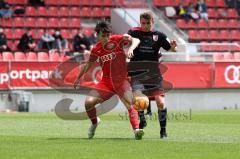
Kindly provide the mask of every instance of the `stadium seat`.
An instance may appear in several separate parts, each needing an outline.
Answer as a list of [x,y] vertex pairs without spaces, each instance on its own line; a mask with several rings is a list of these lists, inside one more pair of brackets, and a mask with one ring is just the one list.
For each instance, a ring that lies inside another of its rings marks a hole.
[[232,44],[228,42],[230,41],[222,41],[221,45],[220,46],[220,51],[231,51],[231,47],[230,44]]
[[48,15],[46,7],[39,6],[37,12],[38,16],[44,16],[44,17],[48,16]]
[[177,18],[176,23],[178,27],[179,28],[183,29],[187,28],[187,25],[185,20],[183,19],[178,19]]
[[228,30],[220,30],[219,33],[219,39],[224,40],[228,40],[232,37],[229,36],[230,34]]
[[[51,35],[55,34],[56,30],[57,29],[55,29],[51,28],[53,29],[48,29],[49,34]],[[58,29],[59,29],[59,28],[58,27]]]
[[103,2],[99,0],[92,0],[92,5],[95,6],[102,6],[103,4]]
[[208,24],[210,29],[217,29],[218,27],[218,23],[216,19],[209,19]]
[[11,51],[15,51],[16,49],[16,47],[18,43],[18,41],[13,40],[15,41],[12,40],[8,40],[7,43],[8,46],[10,47]]
[[240,28],[240,21],[239,21],[236,19],[230,19],[228,22],[228,28],[235,29],[236,29]]
[[71,14],[69,14],[70,12],[68,8],[69,7],[60,7],[59,12],[59,16],[62,17],[67,17]]
[[208,36],[208,31],[204,30],[200,30],[196,33],[199,34],[197,36],[198,40],[208,40],[209,39]]
[[190,29],[196,29],[197,25],[197,23],[193,20],[192,19],[187,22],[187,27]]
[[45,18],[38,18],[36,24],[37,27],[40,28],[47,28],[48,24],[47,26],[47,19]]
[[52,17],[57,17],[58,15],[58,8],[56,7],[52,7],[52,6],[48,8],[48,15]]
[[6,2],[12,5],[26,5],[28,3],[27,0],[7,0]]
[[78,7],[73,7],[69,10],[71,11],[70,15],[73,16],[80,17],[81,16],[80,12],[80,8]]
[[81,5],[81,1],[80,3],[79,0],[68,0],[68,4],[72,5],[77,6]]
[[37,16],[36,12],[37,14],[36,9],[36,8],[31,6],[27,6],[26,9],[25,14],[27,17],[32,16]]
[[37,55],[39,63],[40,62],[49,61],[49,54],[46,52],[38,52]]
[[69,30],[67,29],[61,29],[61,31],[60,31],[63,38],[70,39],[72,38],[72,36]]
[[201,19],[200,18],[197,24],[197,28],[202,29],[208,28],[208,23],[205,21],[207,20]]
[[32,28],[36,27],[36,18],[28,18],[30,17],[26,18],[25,25],[27,27],[31,27]]
[[154,6],[159,7],[161,7],[162,3],[161,5],[161,0],[153,0],[153,2]]
[[13,30],[11,29],[5,28],[4,30],[5,36],[6,34],[7,39],[14,39],[15,37],[14,33],[13,35]]
[[14,30],[15,39],[20,39],[24,33],[24,30],[22,29],[18,29],[20,28]]
[[25,53],[21,52],[15,52],[14,55],[14,60],[17,61],[26,61],[26,58]]
[[208,39],[211,40],[219,40],[219,34],[217,30],[210,30],[209,33]]
[[208,14],[209,18],[217,18],[218,17],[217,13],[215,9],[209,8],[208,10]]
[[87,36],[93,35],[92,34],[94,31],[94,29],[89,27],[87,28],[85,28],[85,30],[84,34]]
[[220,46],[222,46],[218,44],[221,44],[217,41],[211,41],[210,45],[209,46],[210,51],[212,52],[221,51],[221,49]]
[[103,16],[103,12],[102,8],[98,7],[94,7],[93,10],[92,18],[93,17],[102,17]]
[[240,40],[240,35],[239,37],[240,33],[239,30],[231,30],[230,32],[230,36],[231,40]]
[[69,26],[69,19],[67,18],[61,18],[59,21],[59,27],[62,28],[68,28]]
[[227,10],[227,14],[229,18],[238,18],[238,14],[236,9],[230,8]]
[[8,19],[5,18],[0,20],[2,20],[2,25],[5,27],[12,27],[13,25],[13,18],[6,18]]
[[39,40],[44,33],[44,29],[39,29],[35,32],[37,32],[37,37]]
[[30,52],[26,53],[26,55],[27,61],[37,61],[37,53],[35,52]]
[[90,0],[81,0],[81,2],[80,2],[82,6],[91,6],[92,5],[92,1]]
[[215,1],[213,0],[205,0],[206,5],[209,7],[215,7]]
[[49,60],[52,61],[59,61],[60,60],[60,56],[59,53],[55,52],[51,53],[49,55]]
[[217,12],[218,17],[216,18],[228,18],[228,14],[226,9],[224,8],[219,8],[218,7]]
[[13,21],[15,27],[22,27],[23,29],[24,25],[24,18],[20,17],[15,17]]
[[60,6],[67,5],[72,5],[71,1],[73,0],[59,0],[59,2],[58,2]]
[[81,22],[79,18],[73,18],[71,19],[70,20],[70,26],[68,27],[75,28],[79,28],[81,26]]
[[225,2],[225,0],[215,0],[216,2],[216,7],[226,7]]
[[103,4],[105,6],[113,6],[113,2],[112,1],[114,0],[102,0],[104,1]]
[[[192,1],[194,0],[184,0],[183,2],[183,6],[188,6],[191,1]],[[196,2],[192,2],[194,3]]]
[[103,10],[103,16],[106,17],[111,17],[111,8],[109,7],[105,7]]
[[2,52],[2,60],[5,61],[13,61],[14,59],[12,52]]
[[72,29],[71,33],[72,37],[73,38],[77,33],[78,35],[79,30],[78,32],[78,29]]
[[87,7],[83,7],[82,9],[82,13],[81,16],[84,17],[92,17],[92,12],[91,8]]
[[58,19],[56,18],[49,18],[48,25],[49,28],[58,28]]
[[50,6],[52,5],[56,5],[57,7],[58,3],[58,0],[45,0],[45,3]]
[[201,41],[200,44],[200,51],[203,52],[207,52],[211,51],[210,48],[209,43],[206,41]]
[[218,22],[219,29],[227,29],[228,27],[228,20],[224,19],[219,19]]
[[189,30],[188,33],[189,39],[194,41],[195,40],[199,40],[198,37],[198,32],[195,30]]

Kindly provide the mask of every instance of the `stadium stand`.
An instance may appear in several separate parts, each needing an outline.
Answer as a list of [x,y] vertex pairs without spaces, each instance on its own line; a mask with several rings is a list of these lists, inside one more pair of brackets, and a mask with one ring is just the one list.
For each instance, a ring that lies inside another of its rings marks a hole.
[[[127,0],[119,0],[119,4],[117,4],[112,0],[80,0],[45,0],[45,6],[34,7],[28,4],[28,0],[5,0],[15,8],[24,8],[26,12],[22,15],[15,15],[9,19],[1,19],[1,24],[4,28],[4,32],[8,39],[8,43],[13,52],[18,51],[16,48],[17,42],[26,29],[31,28],[33,31],[33,38],[38,41],[45,29],[48,29],[52,34],[55,29],[61,28],[61,33],[64,38],[68,39],[70,48],[71,50],[72,40],[73,36],[77,33],[77,29],[83,26],[85,20],[94,19],[110,18],[111,14],[111,10],[119,5],[132,8],[146,6],[139,0],[137,0],[131,3]],[[232,6],[230,6],[223,0],[205,0],[208,8],[208,14],[209,18],[208,22],[202,19],[198,20],[199,21],[191,20],[187,21],[179,17],[169,18],[176,22],[177,27],[181,29],[187,33],[189,37],[189,42],[196,42],[204,45],[217,43],[223,45],[219,47],[213,47],[213,45],[201,46],[199,51],[210,52],[208,51],[227,52],[225,51],[240,52],[239,47],[235,46],[226,46],[225,43],[232,43],[232,42],[240,44],[239,30],[240,24],[239,16],[236,9]],[[197,0],[153,0],[152,4],[158,8],[162,9],[168,6],[172,6],[174,7],[178,6],[180,2],[186,7],[191,2],[197,3]],[[39,55],[39,57],[35,57],[29,54],[26,54],[26,60],[31,59],[41,61],[46,59]],[[57,54],[51,55],[46,56],[50,61],[59,60],[63,57],[57,57]],[[85,28],[85,34],[89,37],[92,33],[94,28]],[[14,59],[15,56],[8,58],[4,55],[3,59]],[[16,58],[19,58],[18,54]]]

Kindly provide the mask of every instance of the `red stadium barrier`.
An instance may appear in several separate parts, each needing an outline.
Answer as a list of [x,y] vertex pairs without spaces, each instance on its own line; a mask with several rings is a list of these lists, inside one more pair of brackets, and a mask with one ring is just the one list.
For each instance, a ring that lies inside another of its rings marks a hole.
[[0,62],[0,67],[1,65],[0,70],[0,90],[7,90],[8,88],[8,81],[9,83],[8,75],[8,71],[9,67],[8,64],[10,63],[6,62]]
[[163,75],[164,79],[169,82],[173,84],[173,88],[211,88],[213,79],[212,80],[213,74],[213,66],[212,64],[200,63],[166,63],[165,65],[167,66],[168,70]]
[[[196,89],[219,88],[240,88],[240,62],[217,62],[215,63],[164,63],[167,69],[163,74],[164,80],[172,83],[174,89]],[[14,61],[10,62],[0,62],[0,90],[15,89],[51,89],[51,85],[49,83],[49,79],[51,74],[56,68],[60,62],[21,62]],[[65,82],[67,83],[67,87],[71,86],[77,75],[78,69],[71,69],[77,67],[77,63],[73,63],[69,62],[70,69],[66,71],[65,79],[61,79],[63,76],[61,70],[57,70],[56,78],[59,78],[60,84]],[[84,77],[83,81],[83,85],[89,86],[93,82],[97,82],[92,80],[99,80],[99,70],[91,69],[88,75]],[[68,68],[68,64],[63,66],[63,68]],[[96,78],[92,76],[93,72],[95,72]]]
[[214,87],[217,88],[240,88],[240,63],[238,62],[220,62],[215,64],[215,82]]

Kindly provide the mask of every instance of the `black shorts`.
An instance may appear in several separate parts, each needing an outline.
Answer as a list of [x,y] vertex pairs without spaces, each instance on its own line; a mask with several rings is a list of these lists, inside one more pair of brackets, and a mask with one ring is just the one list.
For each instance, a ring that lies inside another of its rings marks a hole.
[[160,71],[152,75],[148,76],[140,75],[144,72],[140,71],[130,72],[129,74],[131,78],[131,86],[133,91],[139,90],[140,91],[144,94],[150,98],[152,98],[156,96],[164,96],[163,81],[162,75],[161,75]]

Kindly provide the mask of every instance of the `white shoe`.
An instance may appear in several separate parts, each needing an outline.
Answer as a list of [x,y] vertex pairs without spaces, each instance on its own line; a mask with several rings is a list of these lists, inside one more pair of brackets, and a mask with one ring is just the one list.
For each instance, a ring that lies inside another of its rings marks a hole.
[[96,124],[92,124],[89,128],[88,133],[88,138],[91,139],[94,137],[97,126],[99,125],[101,121],[99,117],[97,117],[97,123]]
[[136,141],[137,140],[141,140],[143,135],[144,135],[144,130],[142,129],[135,129],[134,132]]

